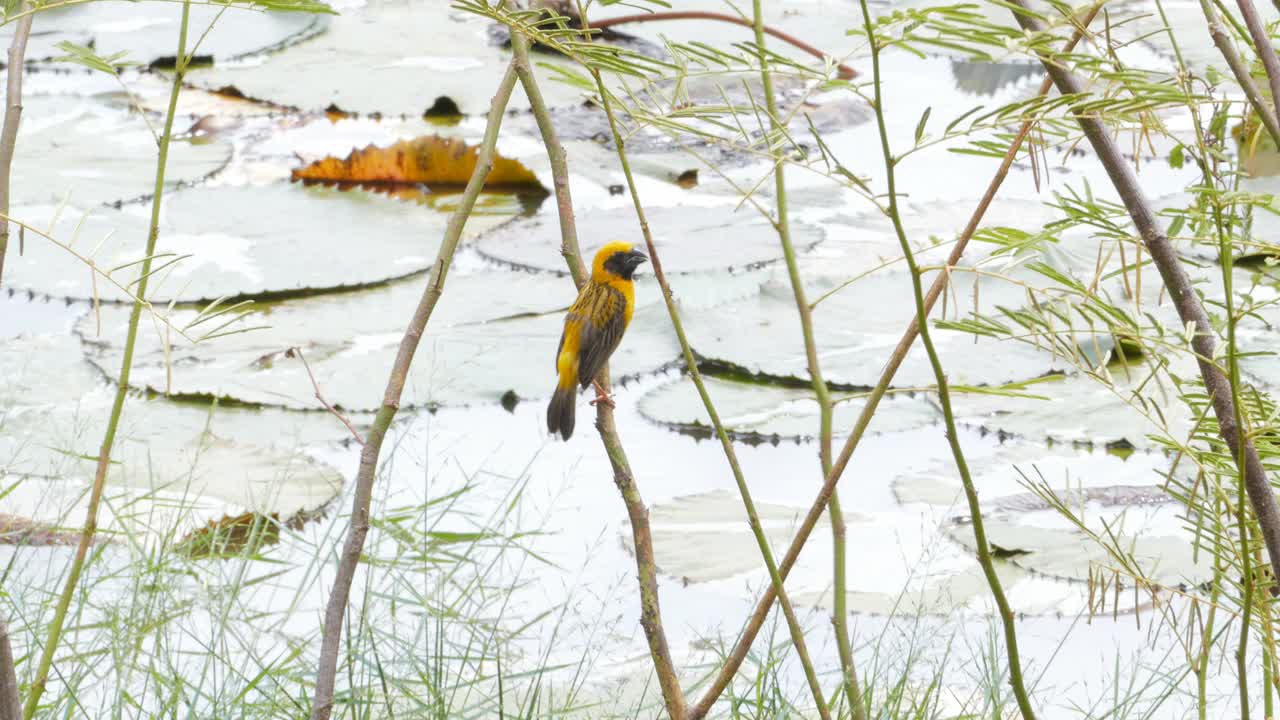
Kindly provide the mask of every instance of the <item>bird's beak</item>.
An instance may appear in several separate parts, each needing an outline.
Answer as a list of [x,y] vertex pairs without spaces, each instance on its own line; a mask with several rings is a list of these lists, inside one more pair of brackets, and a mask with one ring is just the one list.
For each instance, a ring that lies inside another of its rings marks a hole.
[[632,250],[629,254],[631,264],[633,268],[648,261],[648,257],[644,253],[634,250]]

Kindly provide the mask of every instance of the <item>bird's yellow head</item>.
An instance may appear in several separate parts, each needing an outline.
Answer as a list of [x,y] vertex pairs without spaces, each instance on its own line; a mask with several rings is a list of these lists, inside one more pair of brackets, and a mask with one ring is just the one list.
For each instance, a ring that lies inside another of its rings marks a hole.
[[633,249],[633,244],[620,241],[614,241],[603,246],[595,256],[592,268],[592,280],[602,283],[618,279],[630,281],[637,267],[648,260],[646,255]]

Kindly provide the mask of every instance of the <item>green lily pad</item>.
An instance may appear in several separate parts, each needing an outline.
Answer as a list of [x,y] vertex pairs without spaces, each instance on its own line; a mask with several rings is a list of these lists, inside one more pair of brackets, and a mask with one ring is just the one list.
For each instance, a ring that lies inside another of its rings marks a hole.
[[[1064,493],[1086,490],[1100,498],[1113,487],[1158,489],[1169,461],[1162,453],[1137,453],[1124,457],[1097,450],[1092,451],[1061,445],[1049,447],[1036,443],[1008,441],[990,450],[980,446],[968,449],[970,471],[985,511],[1015,512],[1046,509],[1043,503],[1029,494],[1025,485],[1028,481],[1043,482]],[[937,461],[924,469],[893,479],[893,492],[898,501],[903,504],[924,503],[945,509],[948,513],[967,512],[967,502],[952,459],[948,457]],[[1114,495],[1112,504],[1120,504],[1119,495]]]
[[[172,58],[176,52],[182,9],[180,4],[104,1],[74,6],[41,10],[35,20],[27,54],[29,61],[42,60],[65,55],[57,46],[62,41],[93,48],[97,54],[104,57],[127,51],[126,60],[147,64],[160,58]],[[327,22],[324,16],[301,13],[267,12],[233,7],[225,12],[217,5],[194,5],[190,8],[189,33],[192,42],[209,28],[198,49],[200,55],[212,56],[215,61],[224,61],[263,51],[282,48],[321,31]],[[0,28],[0,40],[6,47],[12,35],[14,22]]]
[[69,330],[86,308],[82,304],[31,296],[25,293],[0,292],[0,340],[6,340],[26,335]]
[[[154,260],[153,270],[180,256],[184,258],[152,276],[147,297],[158,302],[206,302],[224,296],[272,296],[305,294],[372,285],[429,269],[448,221],[448,213],[362,191],[274,184],[260,187],[215,187],[180,191],[165,199],[157,252],[171,255]],[[46,230],[57,213],[51,235],[86,255],[95,250],[94,259],[100,268],[113,269],[112,278],[129,289],[140,275],[149,222],[148,206],[97,209],[86,216],[71,208],[42,207],[16,211],[14,216]],[[125,293],[102,277],[95,282],[88,267],[61,247],[29,233],[24,257],[11,250],[5,281],[14,287],[52,296],[83,299],[95,297],[109,302],[130,300]],[[466,225],[470,236],[507,221],[511,215],[476,213]]]
[[[317,112],[331,106],[353,113],[421,116],[439,96],[449,97],[464,115],[484,114],[511,53],[488,42],[488,21],[443,3],[382,2],[351,9],[332,19],[322,34],[264,59],[261,63],[192,70],[188,81],[209,90],[231,85],[248,97]],[[581,92],[557,81],[541,83],[548,103],[554,106],[581,102]],[[512,110],[529,107],[518,86],[511,102]],[[540,58],[541,62],[559,63],[555,59]]]
[[[45,99],[34,97],[24,101],[25,107],[14,160],[11,207],[68,202],[81,207],[145,197],[153,192],[157,153],[156,141],[141,118],[89,103],[62,98]],[[171,188],[202,179],[223,167],[231,157],[232,147],[224,142],[177,139],[170,146],[166,171],[166,187]]]
[[[342,474],[304,453],[303,446],[343,439],[347,431],[336,419],[321,413],[296,414],[241,408],[218,408],[206,403],[183,404],[133,397],[126,403],[116,440],[108,481],[111,496],[147,499],[143,505],[123,504],[113,511],[118,520],[127,515],[132,530],[146,529],[146,511],[163,509],[199,524],[230,511],[254,510],[288,516],[323,505],[341,489]],[[5,497],[4,512],[55,522],[60,518],[59,504],[41,505],[53,486],[38,478],[56,478],[68,502],[78,503],[95,473],[96,460],[114,393],[92,366],[82,360],[78,342],[72,336],[38,336],[7,342],[0,350],[0,462],[8,474],[27,477],[15,495]]]
[[[665,271],[671,275],[723,269],[753,269],[782,259],[783,255],[777,233],[773,226],[753,210],[747,209],[734,213],[727,209],[682,206],[650,209],[646,216]],[[560,252],[560,232],[558,220],[554,215],[540,214],[487,234],[476,243],[477,250],[487,257],[520,268],[565,273],[565,264]],[[608,210],[591,211],[578,216],[579,228],[592,228],[591,239],[582,244],[584,260],[589,261],[599,247],[612,240],[622,239],[645,248],[633,207],[627,206]],[[796,223],[793,227],[793,244],[798,248],[810,248],[822,240],[821,228]]]
[[[830,275],[833,265],[852,275],[885,267],[901,270],[906,268],[898,236],[891,220],[882,212],[872,211],[850,216],[840,213],[825,218],[822,223],[825,230],[824,242],[808,254],[818,275]],[[910,242],[916,262],[923,267],[943,264],[951,252],[957,239],[967,225],[978,200],[957,200],[948,198],[929,202],[903,202],[899,209],[904,232]],[[1037,228],[1055,218],[1056,213],[1042,202],[1000,198],[993,202],[984,214],[979,230],[1009,227],[1022,228]],[[966,266],[987,257],[1001,248],[988,242],[970,240],[964,255]]]
[[0,347],[0,407],[11,408],[71,404],[101,387],[103,383],[101,376],[79,357],[81,352],[73,337],[61,335],[32,334],[11,338]]
[[[730,434],[746,440],[757,440],[765,438],[811,439],[819,435],[819,411],[811,390],[705,376],[704,380],[721,420]],[[686,432],[704,434],[712,432],[710,420],[691,379],[683,378],[653,389],[642,397],[639,404],[640,413],[651,421]],[[916,428],[934,423],[940,418],[935,405],[921,393],[910,397],[886,397],[878,408],[873,428],[875,432],[891,432]],[[839,437],[845,436],[862,410],[865,403],[860,394],[837,393],[832,394],[836,403],[833,414],[833,423]]]
[[[909,276],[898,273],[875,273],[837,290],[843,280],[837,263],[829,263],[825,275],[809,276],[809,299],[811,303],[830,290],[836,291],[820,301],[813,314],[814,330],[825,380],[839,387],[858,389],[875,385],[884,363],[915,314]],[[807,382],[808,374],[803,337],[791,287],[780,269],[775,269],[756,298],[690,315],[684,320],[689,341],[699,356],[737,371],[792,382]],[[936,329],[932,334],[951,383],[968,385],[997,384],[1037,377],[1059,365],[1049,353],[1019,343],[974,337],[965,333]],[[933,386],[936,378],[918,341],[896,375],[895,387]],[[1023,289],[1005,281],[986,278],[979,281],[978,308],[989,311],[995,304],[1020,305]],[[971,273],[953,273],[954,296],[949,301],[946,316],[965,315],[973,309],[974,281]],[[933,280],[930,272],[923,278],[926,285]],[[942,317],[941,306],[932,317]]]
[[1014,62],[998,63],[958,59],[952,59],[950,63],[951,74],[958,88],[970,94],[982,96],[991,96],[1010,86],[1017,86],[1027,82],[1039,81],[1044,75],[1044,68],[1039,62]]
[[[896,592],[866,591],[846,591],[846,607],[850,613],[903,617],[927,615],[953,616],[957,610],[981,604],[990,598],[990,590],[983,571],[976,564],[971,568],[952,574],[929,577],[907,589]],[[818,591],[803,591],[792,595],[792,602],[804,606],[833,609],[833,597],[830,588]],[[1032,580],[1031,574],[1015,566],[1003,563],[997,566],[997,573],[1005,588],[1018,587]],[[1037,614],[1050,611],[1045,607],[1035,609],[1019,605],[1018,612],[1022,614]]]
[[[426,277],[365,291],[300,299],[267,307],[250,322],[271,327],[193,345],[175,340],[168,363],[157,331],[148,327],[141,332],[132,375],[132,384],[160,392],[229,398],[248,403],[310,409],[319,408],[314,389],[301,360],[286,353],[292,346],[301,348],[327,401],[347,409],[376,411],[407,320],[420,300]],[[445,289],[417,352],[405,388],[402,406],[455,405],[497,401],[510,391],[520,398],[547,397],[555,386],[554,358],[563,323],[563,314],[576,295],[571,281],[551,275],[507,272],[451,273]],[[638,305],[631,327],[609,366],[615,378],[651,372],[677,359],[679,353],[665,309],[659,302],[654,288],[643,282],[637,289]],[[85,316],[78,329],[91,342],[91,359],[107,373],[114,374],[122,351],[115,338],[122,338],[128,307],[103,307],[99,337],[96,316]],[[178,311],[176,322],[181,326],[195,311]]]
[[[1069,506],[1083,505],[1086,519],[1095,528],[1102,519],[1115,522],[1125,538],[1139,537],[1136,554],[1157,580],[1171,584],[1196,580],[1203,567],[1187,561],[1177,505],[1158,487],[1161,456],[1134,455],[1128,462],[1105,454],[1021,444],[990,446],[969,442],[972,468],[983,496],[989,536],[1001,550],[995,564],[1016,612],[1028,614],[1075,613],[1088,609],[1088,589],[1076,580],[1087,579],[1089,562],[1105,563],[1104,552],[1087,549],[1085,539],[1017,483],[1017,467],[1058,487],[1058,474],[1071,472]],[[959,486],[952,467],[925,468],[893,481],[896,494],[910,504],[882,512],[845,513],[849,547],[877,547],[891,537],[893,552],[863,554],[850,574],[846,605],[851,613],[951,615],[958,610],[993,613],[989,590],[974,553],[963,500],[955,504]],[[662,573],[689,583],[768,581],[737,492],[721,489],[654,503],[649,510],[656,561]],[[788,580],[788,588],[796,605],[832,607],[830,581],[831,545],[818,539],[829,532],[824,519]],[[775,554],[787,545],[808,508],[756,500],[756,507]],[[629,533],[623,533],[624,546],[630,547]],[[1115,486],[1115,480],[1136,484]]]
[[[1131,555],[1146,577],[1163,585],[1195,584],[1212,577],[1212,560],[1207,552],[1195,557],[1196,548],[1185,531],[1181,507],[1158,488],[1099,488],[1059,494],[1069,506],[1081,507],[1092,531],[1105,537],[1104,523],[1112,529],[1119,547]],[[1119,564],[1106,549],[1074,526],[1068,527],[1056,510],[1028,507],[1025,495],[1008,497],[1009,508],[1003,512],[998,508],[984,520],[988,541],[1014,564],[1035,573],[1086,583],[1099,568],[1117,568]],[[951,538],[971,549],[975,547],[972,530],[967,522],[958,522],[947,531]]]
[[[852,613],[889,614],[912,612],[946,614],[986,599],[987,589],[979,568],[960,545],[948,542],[938,529],[928,528],[917,514],[897,512],[866,514],[845,511],[846,535],[849,547],[873,547],[891,537],[897,546],[896,551],[859,556],[857,571],[850,574],[846,606]],[[651,505],[650,520],[655,558],[659,572],[687,584],[728,582],[747,577],[768,583],[756,540],[750,530],[742,502],[734,490],[714,490]],[[815,528],[809,545],[786,582],[792,600],[797,606],[830,608],[831,547],[829,526],[825,515]],[[775,555],[787,547],[807,508],[756,501],[757,513]],[[999,571],[1009,583],[1030,578],[1030,574],[1007,564]],[[625,548],[631,548],[630,532],[619,533]],[[911,559],[910,567],[903,563],[904,557]]]
[[[652,505],[649,514],[655,558],[659,572],[693,583],[720,580],[764,568],[755,540],[749,529],[742,503],[736,493],[728,490],[716,490]],[[785,548],[804,513],[804,509],[767,503],[756,503],[757,513],[773,548]],[[621,535],[627,547],[631,547],[630,531],[626,529]],[[829,532],[823,519],[814,533]],[[860,517],[851,513],[846,516],[846,522],[855,523]]]
[[[1074,374],[1051,377],[1026,389],[1032,397],[1012,397],[959,392],[953,396],[953,406],[958,422],[973,425],[998,434],[1098,447],[1150,449],[1157,446],[1149,437],[1167,433],[1184,440],[1191,427],[1190,412],[1166,378],[1142,384],[1150,372],[1144,364],[1132,364],[1127,375],[1121,366],[1106,368],[1114,379],[1115,391],[1086,375]],[[1126,394],[1138,390],[1148,407],[1146,414],[1125,401]],[[1181,367],[1180,377],[1195,377],[1195,368]]]

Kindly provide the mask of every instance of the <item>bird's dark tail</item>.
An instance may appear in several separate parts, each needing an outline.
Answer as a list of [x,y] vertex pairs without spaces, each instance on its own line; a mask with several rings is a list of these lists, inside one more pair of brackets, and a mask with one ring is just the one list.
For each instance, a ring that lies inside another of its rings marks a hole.
[[573,384],[566,387],[557,387],[549,403],[547,411],[547,418],[548,430],[553,434],[559,432],[564,440],[568,440],[572,435],[575,423],[576,388]]

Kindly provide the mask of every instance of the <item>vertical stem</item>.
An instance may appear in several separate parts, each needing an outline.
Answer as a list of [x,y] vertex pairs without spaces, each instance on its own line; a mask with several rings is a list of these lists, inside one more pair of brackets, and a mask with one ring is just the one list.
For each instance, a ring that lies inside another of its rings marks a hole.
[[[27,12],[18,19],[8,53],[6,104],[2,129],[0,129],[0,216],[8,218],[10,209],[10,174],[22,112],[22,85],[25,66],[25,55],[34,15],[28,12],[30,6],[24,0],[19,7],[19,12]],[[6,218],[0,222],[0,285],[3,285],[3,272],[10,232],[9,223]]]
[[[1263,674],[1262,685],[1264,709],[1263,717],[1275,718],[1273,694],[1275,678],[1274,674],[1275,650],[1273,618],[1271,612],[1270,604],[1266,601],[1258,603],[1262,626],[1267,630],[1262,639],[1263,665]],[[1262,558],[1256,558],[1260,562]]]
[[135,301],[132,305],[117,388],[99,455],[84,525],[68,578],[60,595],[24,709],[24,720],[31,720],[38,709],[66,617],[96,531],[98,513],[111,461],[111,454],[129,388],[129,382],[141,313],[144,309],[153,258],[157,244],[167,162],[178,98],[189,60],[186,49],[191,0],[183,1],[175,66],[163,132],[160,138],[148,235]]
[[[1240,635],[1236,650],[1237,680],[1242,720],[1249,718],[1248,671],[1247,654],[1254,594],[1253,561],[1247,518],[1245,463],[1241,446],[1233,459],[1237,468],[1236,479],[1237,485],[1236,514],[1242,574],[1242,608]],[[1223,281],[1227,326],[1227,357],[1235,425],[1245,427],[1239,391],[1240,383],[1236,341],[1237,316],[1234,310],[1233,283],[1234,247],[1223,217],[1222,208],[1215,198],[1209,198],[1219,249],[1219,260]],[[1202,128],[1196,104],[1189,105],[1195,127],[1204,187],[1215,193],[1220,192],[1216,158],[1220,155],[1208,146],[1210,142]],[[1270,705],[1270,689],[1267,682],[1270,666],[1267,660],[1267,649],[1264,644],[1264,689],[1266,704]],[[1200,715],[1204,713],[1204,677],[1199,679]],[[1205,0],[1201,2],[1207,16],[1212,11]],[[1215,550],[1215,565],[1221,558],[1221,550]],[[1183,80],[1183,90],[1189,92],[1188,82]],[[1211,24],[1217,19],[1210,17]]]
[[[775,225],[781,243],[803,335],[808,370],[820,413],[820,466],[824,480],[832,467],[832,400],[821,371],[812,319],[812,309],[807,299],[790,234],[789,211],[784,159],[777,158],[774,170],[775,201],[777,210]],[[833,489],[828,508],[832,530],[833,552],[833,623],[842,671],[843,686],[854,719],[863,720],[864,714],[847,622],[845,522],[838,496]],[[774,137],[782,136],[769,58],[765,46],[765,32],[761,0],[753,0],[752,24],[766,106],[772,136],[765,139],[772,156]]]
[[[1240,551],[1243,590],[1240,635],[1236,651],[1239,696],[1242,720],[1249,720],[1248,664],[1247,654],[1253,606],[1254,584],[1248,525],[1249,509],[1246,496],[1243,458],[1240,454],[1243,448],[1232,448],[1235,453],[1237,492],[1236,517]],[[1214,201],[1213,214],[1219,243],[1220,263],[1223,278],[1226,315],[1227,339],[1226,356],[1230,381],[1235,424],[1239,428],[1245,428],[1239,391],[1240,379],[1237,354],[1236,333],[1237,316],[1234,311],[1233,282],[1234,249],[1223,221],[1221,205]],[[1202,161],[1206,186],[1216,189],[1216,177],[1212,169],[1213,155],[1206,155]]]
[[325,612],[321,651],[311,712],[311,720],[328,720],[332,711],[336,671],[342,630],[351,588],[369,526],[372,489],[385,436],[399,408],[401,395],[417,348],[435,307],[443,292],[445,280],[464,228],[494,162],[496,144],[502,120],[517,78],[513,62],[507,69],[492,99],[483,140],[477,155],[476,165],[457,207],[451,215],[424,291],[403,335],[384,393],[382,404],[366,437],[356,477],[350,524]]
[[[18,19],[8,53],[6,106],[4,114],[3,127],[0,131],[0,285],[2,285],[4,263],[8,247],[11,169],[22,112],[22,83],[25,66],[25,53],[34,15],[28,13]],[[22,716],[18,682],[7,625],[0,616],[0,720],[19,720]],[[25,0],[18,7],[20,13],[30,9]]]
[[[1207,720],[1208,699],[1207,694],[1207,675],[1212,656],[1214,632],[1218,601],[1222,583],[1224,562],[1219,549],[1214,550],[1214,576],[1211,583],[1207,617],[1201,632],[1201,645],[1195,668],[1197,679],[1197,720]],[[1219,518],[1224,517],[1225,509],[1221,507],[1221,500],[1215,497],[1213,501],[1218,511],[1215,516]]]
[[23,717],[18,682],[16,677],[15,664],[7,624],[0,618],[0,720],[19,720]]
[[[1273,611],[1271,603],[1266,601],[1267,594],[1264,590],[1262,594],[1263,601],[1257,603],[1261,626],[1264,630],[1261,637],[1264,664],[1263,671],[1263,681],[1264,717],[1275,718],[1273,693],[1280,690],[1280,677],[1277,677],[1277,652]],[[1253,559],[1255,566],[1263,566],[1264,561],[1261,555],[1261,546],[1258,541],[1256,527],[1250,527],[1251,549],[1255,555]],[[1274,578],[1269,588],[1274,588]]]
[[1003,629],[1008,659],[1010,684],[1024,720],[1034,720],[1035,716],[1023,679],[1015,626],[1015,619],[995,569],[992,555],[986,537],[979,499],[958,436],[950,399],[947,379],[931,336],[919,269],[902,225],[897,203],[895,168],[895,160],[889,145],[882,94],[882,80],[880,68],[880,45],[876,38],[867,0],[860,0],[866,34],[870,44],[873,71],[874,111],[878,128],[887,184],[888,212],[910,273],[920,337],[933,370],[945,422],[946,434],[964,490],[970,513],[978,559],[997,607]]
[[[637,565],[641,605],[641,625],[647,640],[667,712],[671,720],[683,720],[687,715],[686,705],[663,626],[656,568],[647,508],[637,487],[610,408],[604,403],[598,403],[596,426],[612,468],[615,482],[628,513]],[[577,237],[566,155],[529,62],[529,41],[512,26],[513,65],[520,79],[541,133],[551,166],[561,231],[561,251],[577,287],[581,288],[589,279],[582,259]],[[609,386],[609,375],[607,365],[598,376],[603,385]]]
[[[918,335],[918,321],[913,317],[892,352],[876,385],[868,395],[864,406],[822,487],[797,531],[779,568],[784,580],[797,560],[861,439],[869,426],[879,404]],[[975,208],[965,228],[959,236],[942,272],[936,277],[925,298],[926,310],[931,311],[947,286],[949,274],[946,270],[958,264],[969,241],[979,226],[986,211],[996,196],[1035,120],[1027,119],[1007,150],[983,197]],[[763,626],[775,597],[771,586],[762,595],[753,613],[726,661],[691,713],[695,719],[704,717],[728,685],[747,656],[756,637]],[[1085,14],[1079,28],[1084,28],[1094,19],[1100,7],[1100,2],[1095,2]],[[1083,35],[1083,29],[1077,29],[1062,51],[1070,53]],[[1051,80],[1047,78],[1041,85],[1039,95],[1045,95],[1051,87]]]

